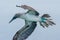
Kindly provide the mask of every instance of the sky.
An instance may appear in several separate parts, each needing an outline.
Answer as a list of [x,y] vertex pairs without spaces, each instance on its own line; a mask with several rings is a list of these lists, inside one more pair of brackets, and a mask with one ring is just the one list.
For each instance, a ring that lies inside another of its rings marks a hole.
[[23,13],[27,11],[20,8],[17,8],[16,5],[25,5],[23,4],[28,5],[32,7],[37,10],[40,14],[41,15],[46,14],[46,13],[50,15],[53,20],[56,24],[57,25],[51,26],[47,27],[49,28],[44,28],[39,25],[39,23],[37,23],[37,26],[33,33],[25,40],[60,40],[60,17],[59,19],[60,15],[60,0],[0,0],[0,40],[12,40],[12,39],[16,32],[24,26],[25,22],[23,19],[17,19],[13,21],[13,22],[9,24],[9,22],[16,13],[22,12]]

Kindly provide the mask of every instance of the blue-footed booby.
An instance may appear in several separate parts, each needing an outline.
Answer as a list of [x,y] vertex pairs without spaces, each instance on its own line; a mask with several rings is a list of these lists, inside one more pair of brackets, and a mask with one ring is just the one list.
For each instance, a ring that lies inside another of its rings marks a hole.
[[15,14],[15,15],[9,23],[11,23],[14,19],[19,18],[24,19],[25,20],[25,24],[24,27],[23,27],[19,30],[17,31],[13,38],[13,40],[26,40],[29,36],[30,35],[31,35],[35,28],[36,28],[37,24],[38,21],[43,28],[46,27],[48,27],[50,25],[55,25],[55,23],[50,20],[53,20],[49,18],[51,17],[47,14],[45,14],[40,17],[38,12],[36,10],[29,6],[25,5],[18,6],[18,5],[15,7],[20,7],[26,10],[29,10],[27,12],[23,14],[19,13]]

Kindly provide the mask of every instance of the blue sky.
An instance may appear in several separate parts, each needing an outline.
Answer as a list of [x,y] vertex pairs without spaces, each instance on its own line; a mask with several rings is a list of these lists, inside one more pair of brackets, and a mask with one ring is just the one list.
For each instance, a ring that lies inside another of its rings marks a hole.
[[8,23],[16,13],[20,12],[24,12],[26,11],[20,8],[16,8],[16,5],[22,5],[23,4],[28,5],[32,7],[37,10],[40,14],[41,15],[47,13],[48,13],[56,24],[57,25],[51,26],[50,25],[47,29],[46,27],[45,29],[40,26],[38,22],[37,24],[38,24],[35,30],[29,37],[29,38],[26,39],[29,40],[60,40],[60,24],[59,26],[60,22],[60,17],[59,19],[60,15],[60,0],[0,0],[0,40],[12,40],[13,37],[16,32],[24,26],[24,20],[20,19],[17,19],[15,20],[11,23],[10,24]]

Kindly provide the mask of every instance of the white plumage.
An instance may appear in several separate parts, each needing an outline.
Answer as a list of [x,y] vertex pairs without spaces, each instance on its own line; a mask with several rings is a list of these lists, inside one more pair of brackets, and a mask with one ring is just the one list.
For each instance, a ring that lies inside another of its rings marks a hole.
[[46,27],[44,26],[48,27],[50,25],[54,25],[56,24],[49,19],[47,19],[51,17],[47,14],[42,15],[42,17],[40,17],[38,12],[36,10],[29,6],[25,5],[20,5],[22,6],[18,6],[16,7],[21,7],[21,8],[29,10],[24,14],[20,14],[20,13],[15,14],[15,15],[9,23],[11,23],[14,19],[19,18],[24,19],[25,20],[25,24],[24,27],[17,31],[13,38],[13,40],[25,40],[29,37],[36,27],[37,26],[37,22],[39,22],[42,27]]

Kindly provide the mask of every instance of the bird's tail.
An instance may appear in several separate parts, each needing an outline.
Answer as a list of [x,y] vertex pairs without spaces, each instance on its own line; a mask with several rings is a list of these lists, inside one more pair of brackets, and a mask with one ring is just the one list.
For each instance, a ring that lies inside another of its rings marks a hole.
[[56,24],[52,21],[50,20],[53,20],[49,18],[52,17],[48,14],[45,14],[41,16],[41,18],[40,25],[45,28],[46,26],[47,28],[50,24],[51,26],[54,25]]

